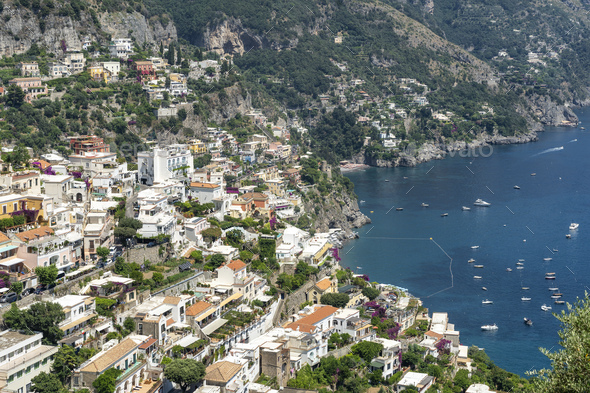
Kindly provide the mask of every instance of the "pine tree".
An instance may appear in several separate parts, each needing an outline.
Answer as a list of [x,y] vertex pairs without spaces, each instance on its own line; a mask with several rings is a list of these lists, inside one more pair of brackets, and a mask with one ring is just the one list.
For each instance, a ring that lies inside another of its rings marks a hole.
[[168,62],[171,66],[175,64],[175,50],[174,45],[175,44],[171,43],[168,48],[167,57]]
[[177,54],[176,63],[178,65],[180,65],[182,60],[182,55],[180,45],[177,50]]
[[164,53],[164,49],[163,42],[161,42],[159,51],[159,55],[162,57]]

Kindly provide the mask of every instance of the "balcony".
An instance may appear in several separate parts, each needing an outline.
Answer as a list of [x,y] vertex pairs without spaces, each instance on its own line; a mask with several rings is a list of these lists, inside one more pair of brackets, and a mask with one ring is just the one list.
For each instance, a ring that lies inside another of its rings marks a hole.
[[145,363],[141,361],[136,361],[136,362],[128,367],[116,380],[117,384],[122,382],[127,378],[140,369],[145,366]]

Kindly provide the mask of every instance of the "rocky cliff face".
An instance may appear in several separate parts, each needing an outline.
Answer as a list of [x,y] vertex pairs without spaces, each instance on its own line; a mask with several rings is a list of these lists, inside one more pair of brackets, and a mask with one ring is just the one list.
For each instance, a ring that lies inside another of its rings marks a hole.
[[248,33],[244,28],[240,20],[231,18],[226,20],[215,26],[208,25],[201,39],[200,45],[211,51],[214,51],[219,54],[237,54],[241,55],[253,48],[259,48],[263,46],[263,40],[259,37]]
[[12,6],[5,6],[0,16],[3,23],[0,24],[0,57],[23,53],[27,51],[33,43],[46,48],[51,52],[57,54],[63,53],[62,46],[62,40],[68,50],[81,50],[83,40],[87,37],[102,44],[107,44],[107,34],[114,38],[132,37],[140,44],[148,43],[156,45],[161,41],[177,39],[176,29],[173,23],[169,22],[167,26],[163,26],[159,21],[149,21],[141,14],[137,12],[127,13],[105,13],[97,15],[101,26],[94,24],[90,14],[82,12],[79,20],[75,20],[68,16],[60,16],[54,13],[42,18],[25,8]]
[[552,101],[550,97],[533,94],[528,100],[530,107],[530,111],[542,124],[546,125],[557,126],[569,123],[576,124],[578,123],[578,119],[574,112],[567,104],[561,105]]
[[327,197],[323,197],[313,198],[315,192],[311,190],[308,194],[308,198],[305,203],[305,211],[311,214],[315,214],[314,227],[315,231],[326,232],[332,228],[341,228],[344,232],[342,239],[348,238],[352,233],[354,228],[359,228],[371,222],[367,216],[360,212],[356,199],[345,193],[333,193]]

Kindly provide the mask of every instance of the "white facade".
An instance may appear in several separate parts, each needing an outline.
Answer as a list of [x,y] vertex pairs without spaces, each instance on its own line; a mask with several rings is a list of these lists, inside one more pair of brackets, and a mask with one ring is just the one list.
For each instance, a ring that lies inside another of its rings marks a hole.
[[133,49],[133,41],[128,38],[121,38],[119,39],[114,39],[109,45],[109,50],[111,57],[126,58],[132,53]]
[[138,153],[138,179],[141,184],[152,185],[155,183],[161,183],[173,178],[181,179],[191,175],[194,169],[192,154],[185,144],[177,144],[171,145],[165,148],[156,148],[152,151],[146,151]]
[[111,73],[111,76],[117,77],[120,71],[120,63],[118,62],[102,62],[100,63],[103,68]]

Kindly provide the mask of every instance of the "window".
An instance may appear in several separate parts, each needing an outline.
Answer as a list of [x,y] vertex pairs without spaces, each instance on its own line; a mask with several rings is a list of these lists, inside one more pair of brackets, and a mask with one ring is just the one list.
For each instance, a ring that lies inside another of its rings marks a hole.
[[2,209],[3,214],[7,214],[7,207],[8,206],[4,205],[3,204]]
[[19,203],[15,202],[13,204],[13,211],[17,211],[18,209],[18,204]]
[[134,298],[134,292],[132,291],[130,292],[129,293],[129,300],[133,300]]

